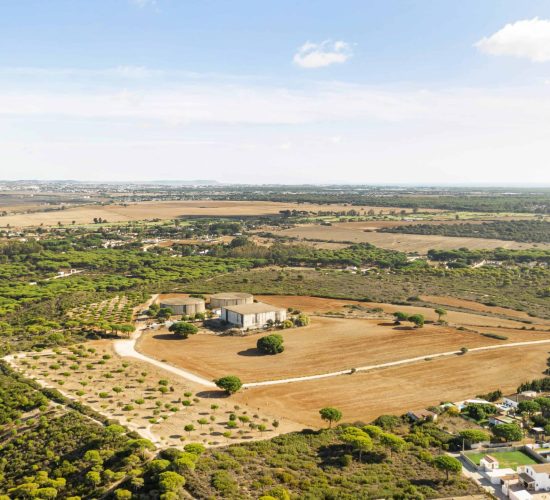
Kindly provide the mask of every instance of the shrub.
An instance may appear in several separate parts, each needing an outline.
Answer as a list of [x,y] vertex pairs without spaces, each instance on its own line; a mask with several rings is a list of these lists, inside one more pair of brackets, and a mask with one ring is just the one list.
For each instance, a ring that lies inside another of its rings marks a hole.
[[257,347],[259,351],[263,353],[272,355],[284,352],[283,337],[278,334],[272,334],[258,339],[257,343]]

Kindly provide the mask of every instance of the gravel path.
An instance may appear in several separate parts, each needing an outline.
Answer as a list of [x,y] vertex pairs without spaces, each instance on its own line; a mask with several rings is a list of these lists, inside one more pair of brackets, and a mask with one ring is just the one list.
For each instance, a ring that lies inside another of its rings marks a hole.
[[[188,380],[207,387],[216,387],[212,381],[194,373],[155,359],[138,352],[135,348],[136,342],[143,332],[145,327],[140,327],[136,331],[132,339],[126,340],[121,340],[115,341],[114,346],[115,352],[121,356],[132,357],[152,364]],[[356,372],[363,372],[408,364],[422,361],[428,358],[432,359],[460,355],[460,350],[435,353],[378,364],[362,366],[353,368]],[[300,382],[333,377],[343,375],[348,375],[352,373],[352,368],[342,370],[314,375],[247,383],[243,384],[243,388],[247,388]],[[527,341],[472,348],[467,351],[469,353],[499,349],[550,343],[550,339],[545,340]]]

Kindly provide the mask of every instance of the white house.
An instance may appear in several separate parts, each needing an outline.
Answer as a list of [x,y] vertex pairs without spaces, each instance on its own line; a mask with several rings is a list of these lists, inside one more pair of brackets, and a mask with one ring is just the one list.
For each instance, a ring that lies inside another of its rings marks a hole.
[[515,471],[511,468],[499,468],[483,472],[483,475],[489,480],[491,484],[497,485],[502,483],[503,478],[511,477],[515,475]]
[[222,307],[220,316],[222,320],[244,329],[249,328],[262,328],[271,321],[274,323],[284,321],[287,317],[287,313],[286,309],[260,302],[255,303],[226,306]]
[[543,464],[534,464],[519,466],[517,469],[519,481],[527,491],[550,491],[550,463]]
[[486,471],[492,470],[499,469],[499,462],[494,456],[486,454],[483,458],[481,458],[479,465],[480,468]]

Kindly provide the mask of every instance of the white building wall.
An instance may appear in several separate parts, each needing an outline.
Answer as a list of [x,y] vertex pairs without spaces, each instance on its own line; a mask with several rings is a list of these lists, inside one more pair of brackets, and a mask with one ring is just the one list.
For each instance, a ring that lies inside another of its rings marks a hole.
[[283,322],[287,317],[286,310],[274,311],[259,313],[246,314],[242,315],[226,309],[222,309],[222,319],[230,323],[245,329],[248,328],[260,328],[264,326],[271,320],[274,322],[278,321]]

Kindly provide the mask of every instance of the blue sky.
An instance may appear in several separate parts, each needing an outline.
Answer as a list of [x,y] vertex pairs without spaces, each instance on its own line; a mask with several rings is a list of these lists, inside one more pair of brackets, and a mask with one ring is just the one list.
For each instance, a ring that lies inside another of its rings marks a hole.
[[100,180],[125,180],[214,178],[225,182],[506,183],[550,184],[548,131],[550,127],[550,1],[452,0],[307,1],[91,0],[4,0],[0,25],[0,161],[2,178],[66,178]]

